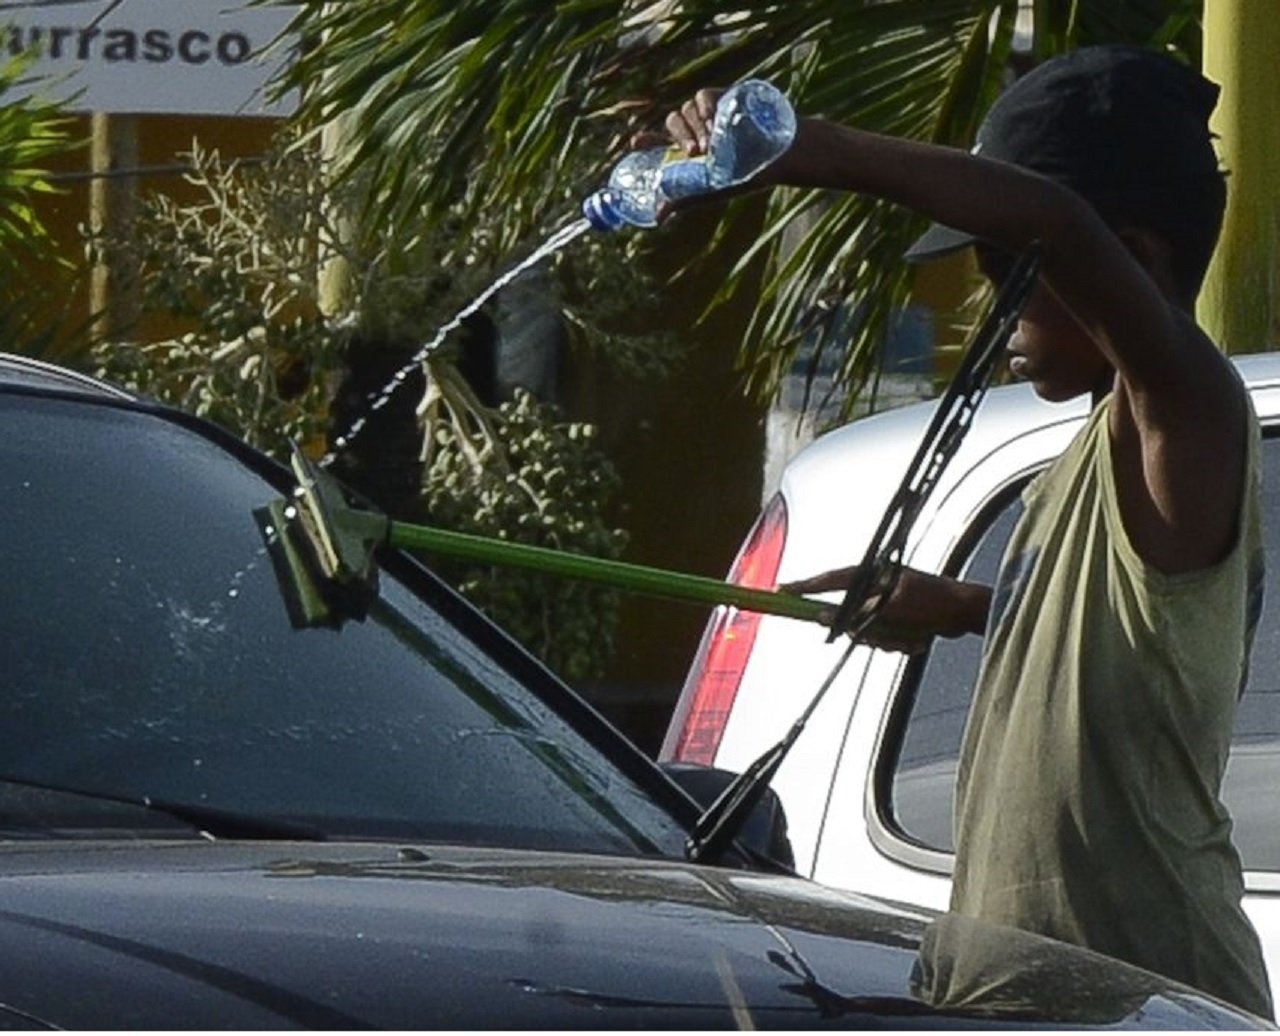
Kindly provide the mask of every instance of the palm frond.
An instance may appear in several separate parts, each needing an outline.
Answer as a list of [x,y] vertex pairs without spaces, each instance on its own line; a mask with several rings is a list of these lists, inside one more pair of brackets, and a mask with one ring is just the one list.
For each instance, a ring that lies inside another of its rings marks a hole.
[[[459,236],[486,234],[496,260],[538,232],[569,217],[637,130],[660,128],[662,116],[702,85],[724,85],[751,74],[771,78],[789,92],[799,108],[887,133],[964,147],[1009,70],[1018,0],[689,0],[657,4],[620,0],[366,0],[360,4],[303,0],[294,23],[315,44],[306,49],[281,87],[303,87],[302,118],[315,132],[341,112],[350,137],[343,168],[378,185],[368,212],[373,219],[417,220],[427,229],[448,218]],[[798,199],[782,193],[769,201],[761,243],[730,271],[701,272],[723,285],[712,305],[730,296],[765,264],[764,285],[742,356],[750,381],[770,394],[807,337],[821,351],[840,348],[840,376],[853,388],[873,377],[888,323],[909,297],[909,279],[898,257],[921,225],[914,216],[864,198]],[[1034,40],[1038,56],[1102,39],[1156,43],[1194,60],[1198,53],[1200,0],[1036,0]],[[863,317],[847,341],[824,316],[855,307]],[[760,211],[748,203],[728,209],[726,235],[734,219]],[[782,232],[805,212],[806,234]]]
[[371,0],[360,4],[303,3],[296,24],[320,44],[308,49],[289,73],[288,85],[305,86],[301,118],[316,129],[340,111],[351,130],[342,172],[367,171],[379,188],[374,211],[381,219],[414,218],[429,226],[447,218],[464,221],[461,229],[504,206],[496,248],[510,248],[581,186],[563,181],[566,161],[576,154],[594,154],[615,128],[586,116],[613,96],[622,0],[585,0],[557,5],[540,0],[473,0],[466,2]]
[[[45,167],[48,160],[72,147],[71,122],[59,104],[29,92],[37,84],[28,77],[32,58],[26,55],[0,64],[0,333],[4,336],[6,348],[37,352],[48,348],[48,329],[37,325],[39,315],[56,310],[57,294],[29,276],[33,269],[48,270],[57,268],[56,247],[39,217],[35,203],[37,196],[54,192]],[[48,310],[40,303],[50,303]]]
[[[922,226],[918,217],[869,198],[849,195],[821,199],[780,193],[772,200],[760,248],[768,258],[768,270],[741,357],[748,381],[761,396],[770,397],[804,351],[811,376],[837,350],[836,378],[846,388],[845,407],[852,408],[860,389],[875,378],[887,331],[910,298],[910,273],[899,258]],[[926,4],[906,0],[850,10],[858,5],[806,5],[814,19],[804,26],[803,42],[793,49],[804,57],[793,69],[791,92],[800,108],[886,133],[967,147],[979,118],[1000,87],[1011,43],[1015,6],[1008,3],[941,0]],[[781,230],[802,220],[807,229],[798,243],[789,243]],[[732,271],[718,303],[750,268],[745,261]],[[851,327],[848,313],[859,314]]]

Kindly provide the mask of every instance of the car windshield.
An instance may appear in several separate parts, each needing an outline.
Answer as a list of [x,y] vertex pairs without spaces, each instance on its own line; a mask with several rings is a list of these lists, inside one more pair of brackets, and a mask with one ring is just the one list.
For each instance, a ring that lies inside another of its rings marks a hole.
[[620,766],[575,717],[582,708],[549,679],[537,692],[480,641],[507,645],[485,625],[471,622],[485,636],[468,636],[432,602],[383,572],[381,597],[366,620],[335,629],[293,629],[252,511],[282,493],[220,446],[160,415],[55,398],[4,396],[0,467],[5,591],[0,596],[6,692],[0,702],[0,837],[15,837],[16,818],[31,816],[31,784],[128,800],[179,803],[309,825],[329,837],[386,837],[595,852],[680,854],[685,832],[629,767]]

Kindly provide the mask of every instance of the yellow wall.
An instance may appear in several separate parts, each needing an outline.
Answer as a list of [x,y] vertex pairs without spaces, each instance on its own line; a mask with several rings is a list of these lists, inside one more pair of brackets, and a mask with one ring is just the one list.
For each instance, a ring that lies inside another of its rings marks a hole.
[[[224,159],[253,157],[264,153],[281,124],[279,119],[255,117],[167,116],[137,116],[138,167],[158,170],[181,164],[196,138],[204,150],[217,149]],[[79,262],[84,251],[80,228],[90,221],[91,119],[86,115],[74,119],[73,135],[85,145],[49,166],[61,193],[38,201],[39,214],[54,236],[64,257]],[[59,319],[64,330],[54,354],[71,359],[68,349],[74,347],[73,332],[87,323],[90,313],[88,280],[83,276],[74,283],[66,313],[49,313],[50,319]],[[140,198],[154,192],[166,193],[178,200],[195,200],[195,191],[177,172],[154,172],[139,176],[134,183]],[[145,321],[140,331],[149,339],[173,331],[153,318]],[[45,276],[52,278],[61,276],[51,269]]]
[[1221,240],[1196,311],[1207,331],[1231,354],[1280,348],[1280,61],[1280,22],[1276,0],[1206,0],[1204,70],[1207,77],[1221,85],[1222,93],[1211,126],[1219,136],[1218,151],[1228,174],[1228,206]]

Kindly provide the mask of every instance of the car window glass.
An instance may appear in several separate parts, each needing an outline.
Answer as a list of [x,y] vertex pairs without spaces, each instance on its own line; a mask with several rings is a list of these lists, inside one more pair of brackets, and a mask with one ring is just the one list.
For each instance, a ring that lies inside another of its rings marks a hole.
[[[900,692],[909,702],[909,711],[898,742],[886,748],[896,754],[888,787],[888,813],[899,832],[911,841],[936,850],[953,852],[952,807],[960,747],[980,661],[982,638],[971,636],[953,640],[938,640],[925,659],[908,666]],[[1231,756],[1224,779],[1223,798],[1235,821],[1234,838],[1247,869],[1280,870],[1280,826],[1277,822],[1275,789],[1280,786],[1280,436],[1264,441],[1262,510],[1269,570],[1268,589],[1254,647],[1249,680],[1239,707]],[[1016,493],[1011,492],[981,532],[959,570],[964,577],[990,584],[1021,506]]]
[[337,836],[373,835],[587,851],[680,852],[684,835],[673,818],[552,707],[385,571],[382,597],[366,620],[334,629],[292,629],[252,510],[281,494],[219,447],[157,416],[61,401],[9,398],[2,413],[0,519],[6,590],[0,597],[6,694],[0,701],[0,776],[138,799],[145,797],[307,822]]
[[1262,497],[1261,502],[1267,561],[1267,575],[1262,615],[1257,628],[1245,693],[1239,705],[1231,753],[1224,779],[1223,798],[1235,822],[1233,838],[1247,868],[1280,871],[1280,814],[1277,791],[1280,786],[1280,435],[1264,440]]
[[[909,717],[902,735],[891,787],[892,815],[901,831],[912,840],[931,848],[953,852],[952,819],[953,797],[961,742],[979,666],[983,641],[978,635],[936,640],[926,659],[913,664],[901,693],[908,694],[917,679]],[[1003,551],[1022,507],[1015,491],[982,533],[959,573],[962,578],[993,586]]]

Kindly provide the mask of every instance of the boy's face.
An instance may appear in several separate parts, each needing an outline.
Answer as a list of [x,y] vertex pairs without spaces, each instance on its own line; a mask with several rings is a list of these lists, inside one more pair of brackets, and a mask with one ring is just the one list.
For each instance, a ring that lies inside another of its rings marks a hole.
[[[1017,329],[1007,345],[1010,372],[1019,380],[1030,382],[1039,396],[1050,401],[1065,401],[1094,391],[1112,369],[1093,340],[1070,312],[1042,282],[1038,282],[1020,317]],[[986,277],[998,286],[1011,263],[1001,252],[980,246],[976,249],[979,268]]]

